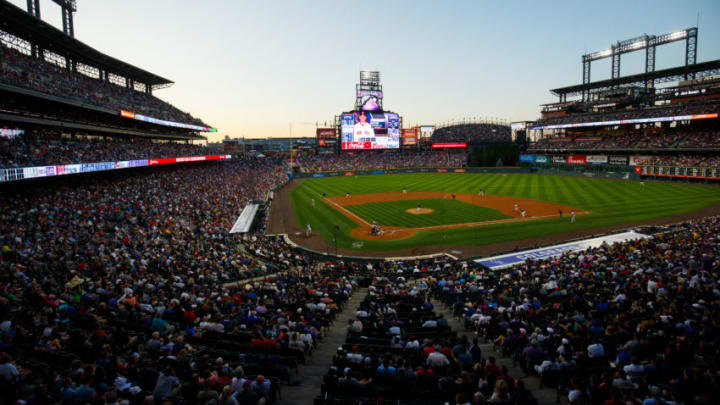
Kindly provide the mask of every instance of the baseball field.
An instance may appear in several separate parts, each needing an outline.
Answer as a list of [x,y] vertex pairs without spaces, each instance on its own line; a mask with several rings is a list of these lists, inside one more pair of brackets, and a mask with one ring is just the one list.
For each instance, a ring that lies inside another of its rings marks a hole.
[[[272,208],[269,233],[287,233],[294,242],[318,250],[334,253],[335,245],[341,253],[376,256],[416,255],[443,251],[461,256],[484,255],[517,247],[523,248],[636,225],[668,223],[714,213],[720,210],[720,187],[709,186],[527,174],[418,173],[389,175],[334,177],[294,180],[282,190]],[[312,227],[311,236],[305,237],[307,223]]]

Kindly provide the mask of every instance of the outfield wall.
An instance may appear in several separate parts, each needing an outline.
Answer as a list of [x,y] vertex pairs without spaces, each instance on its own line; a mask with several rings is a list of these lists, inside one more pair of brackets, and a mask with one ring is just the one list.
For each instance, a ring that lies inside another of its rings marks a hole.
[[309,173],[299,172],[292,173],[294,178],[311,178],[334,177],[369,175],[395,174],[414,173],[530,173],[530,168],[524,167],[505,167],[495,168],[491,167],[483,168],[473,168],[469,167],[461,168],[449,168],[416,168],[394,169],[370,170],[355,170],[316,172]]
[[641,176],[635,173],[623,171],[601,171],[593,170],[589,167],[565,167],[544,166],[540,167],[477,167],[455,168],[418,168],[396,169],[344,171],[315,172],[311,173],[296,172],[292,174],[294,178],[316,178],[373,175],[417,173],[501,173],[510,174],[533,173],[566,176],[603,178],[633,180],[639,180]]

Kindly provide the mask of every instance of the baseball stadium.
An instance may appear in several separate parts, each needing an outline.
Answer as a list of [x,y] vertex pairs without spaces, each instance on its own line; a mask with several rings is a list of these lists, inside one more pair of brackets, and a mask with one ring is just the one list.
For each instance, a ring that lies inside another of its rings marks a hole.
[[[342,38],[346,31],[334,24],[349,12],[339,4],[309,7],[282,1],[276,6],[226,1],[221,6],[179,1],[171,8],[155,2],[77,2],[73,0],[0,0],[0,404],[247,405],[366,405],[713,404],[720,398],[720,63],[716,26],[703,27],[708,46],[699,53],[700,12],[685,26],[687,7],[668,2],[653,3],[665,17],[639,22],[642,4],[628,4],[634,19],[600,30],[592,20],[571,39],[538,23],[547,10],[536,5],[498,10],[481,3],[447,5],[444,10],[404,1],[387,3],[385,13],[406,12],[384,35],[359,46]],[[605,9],[595,4],[566,12],[579,22],[585,14],[604,15]],[[697,2],[697,8],[717,21],[720,11],[713,2]],[[517,50],[497,49],[497,35],[505,35]],[[563,61],[581,56],[576,78]],[[361,51],[356,61],[336,57],[350,48]],[[584,36],[601,50],[578,52]],[[410,51],[384,47],[398,39]],[[525,62],[544,58],[551,68]],[[167,17],[158,31],[157,14]]]

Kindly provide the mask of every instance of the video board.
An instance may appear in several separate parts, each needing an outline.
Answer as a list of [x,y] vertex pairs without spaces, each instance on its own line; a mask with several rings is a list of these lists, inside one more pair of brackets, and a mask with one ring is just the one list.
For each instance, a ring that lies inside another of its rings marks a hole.
[[379,112],[355,111],[353,112],[343,113],[341,117],[341,150],[388,149],[398,149],[400,145],[400,118],[396,113]]

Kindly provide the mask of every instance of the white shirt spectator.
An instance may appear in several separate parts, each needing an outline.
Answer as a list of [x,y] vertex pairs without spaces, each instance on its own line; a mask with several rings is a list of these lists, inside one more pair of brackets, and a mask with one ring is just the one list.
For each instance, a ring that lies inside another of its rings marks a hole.
[[437,321],[431,319],[424,322],[422,326],[424,328],[433,328],[437,327]]
[[446,356],[440,352],[433,352],[428,355],[427,360],[427,365],[433,368],[442,367],[447,367],[450,363]]
[[596,344],[592,344],[587,347],[588,355],[589,358],[601,358],[605,356],[604,348],[602,344],[598,343],[594,343]]

